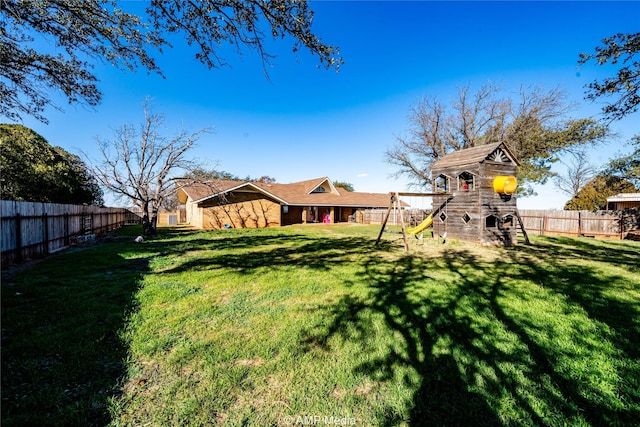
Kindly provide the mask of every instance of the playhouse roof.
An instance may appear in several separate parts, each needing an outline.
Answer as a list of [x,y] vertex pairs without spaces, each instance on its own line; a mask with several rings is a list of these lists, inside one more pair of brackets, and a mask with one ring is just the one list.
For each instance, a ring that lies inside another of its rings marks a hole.
[[[496,143],[488,144],[464,149],[447,154],[433,164],[431,169],[436,169],[480,163],[486,160],[500,161],[505,157],[517,165],[519,164],[516,158],[502,141]],[[494,153],[498,155],[493,156]],[[493,160],[489,158],[494,157]]]

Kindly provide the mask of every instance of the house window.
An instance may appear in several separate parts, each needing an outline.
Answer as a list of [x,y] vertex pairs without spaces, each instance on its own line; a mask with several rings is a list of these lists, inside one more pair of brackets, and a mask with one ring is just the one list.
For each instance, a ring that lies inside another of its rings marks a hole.
[[496,228],[498,227],[499,219],[498,217],[494,215],[490,215],[485,218],[485,228],[489,229],[490,228]]
[[466,224],[467,224],[472,220],[471,216],[467,213],[465,211],[465,213],[462,218],[463,222]]
[[468,172],[464,172],[458,176],[458,189],[464,191],[471,191],[475,189],[474,175]]
[[289,206],[287,205],[283,205],[282,207],[282,211],[285,215],[286,214],[289,212]]
[[450,189],[450,178],[444,175],[439,175],[435,180],[434,184],[436,192],[448,192]]
[[513,215],[509,214],[507,215],[505,215],[502,219],[502,226],[505,227],[513,227],[514,225],[514,219]]

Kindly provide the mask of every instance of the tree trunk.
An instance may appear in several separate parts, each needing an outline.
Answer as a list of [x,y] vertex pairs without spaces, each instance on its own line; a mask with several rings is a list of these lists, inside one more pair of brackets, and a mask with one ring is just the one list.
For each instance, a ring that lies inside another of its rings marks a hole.
[[143,211],[143,234],[148,237],[156,234],[157,213],[149,209],[149,202],[145,202],[142,207]]

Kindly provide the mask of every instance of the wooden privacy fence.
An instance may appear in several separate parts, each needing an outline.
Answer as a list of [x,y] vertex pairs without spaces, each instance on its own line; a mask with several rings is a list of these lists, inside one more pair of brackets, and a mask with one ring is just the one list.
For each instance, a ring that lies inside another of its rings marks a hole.
[[1,226],[1,260],[3,265],[45,255],[76,243],[93,235],[99,235],[120,227],[126,223],[139,222],[139,216],[125,208],[102,208],[94,206],[86,206],[30,202],[23,202],[0,200]]
[[[388,212],[388,209],[366,209],[366,210],[356,212],[355,221],[366,224],[382,224]],[[405,225],[414,226],[423,221],[429,213],[430,211],[416,208],[403,208],[402,213]],[[400,214],[399,209],[392,209],[387,222],[388,225],[401,225]]]
[[615,238],[624,239],[630,231],[640,229],[640,209],[631,209],[622,211],[570,211],[548,210],[520,210],[520,215],[527,233],[533,234],[579,236],[602,238]]

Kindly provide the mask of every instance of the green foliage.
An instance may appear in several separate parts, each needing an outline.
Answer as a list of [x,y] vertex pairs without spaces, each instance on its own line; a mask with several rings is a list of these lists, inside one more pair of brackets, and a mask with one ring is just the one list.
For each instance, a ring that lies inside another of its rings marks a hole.
[[[234,46],[239,53],[244,46],[258,53],[263,62],[265,73],[273,57],[264,46],[267,35],[277,38],[290,38],[293,42],[293,52],[303,47],[319,57],[320,62],[328,68],[338,69],[342,62],[337,48],[323,43],[311,32],[312,14],[306,1],[273,1],[249,0],[240,2],[231,0],[214,0],[203,3],[186,0],[155,0],[148,3],[144,13],[137,16],[120,8],[124,4],[115,0],[71,0],[61,1],[3,0],[0,10],[0,56],[4,59],[0,71],[0,114],[17,121],[26,113],[46,123],[43,112],[46,105],[51,104],[49,90],[61,91],[71,103],[78,102],[93,106],[100,102],[102,95],[97,86],[97,78],[91,71],[93,61],[104,61],[122,69],[135,70],[139,67],[162,74],[153,56],[155,50],[172,47],[167,39],[169,34],[182,33],[190,46],[195,46],[195,58],[211,69],[229,65],[220,53],[222,45]],[[53,54],[43,49],[50,44],[58,48]]]
[[616,176],[606,175],[598,175],[588,183],[578,192],[576,196],[569,200],[565,205],[564,210],[587,210],[594,211],[606,209],[607,202],[607,198],[620,193],[639,191],[631,182]]
[[247,176],[246,178],[242,178],[230,172],[224,171],[219,171],[215,169],[207,170],[200,166],[198,166],[184,173],[184,179],[197,180],[227,180],[248,181],[251,179]]
[[593,100],[602,100],[602,98],[614,98],[612,102],[603,107],[603,113],[608,120],[618,120],[637,111],[640,104],[640,33],[625,34],[619,33],[602,40],[602,46],[597,46],[594,53],[580,53],[579,64],[585,64],[592,61],[601,66],[607,64],[619,67],[615,76],[606,78],[600,81],[596,80],[587,85],[586,99]]
[[221,171],[214,169],[205,169],[201,166],[197,166],[188,171],[184,174],[183,179],[194,180],[221,180],[244,181],[250,182],[273,183],[277,182],[275,178],[267,176],[262,176],[258,178],[253,178],[249,176],[241,177],[233,173],[225,171]]
[[59,147],[52,147],[43,137],[32,130],[21,125],[1,124],[0,129],[1,198],[8,200],[79,204],[92,204],[99,205],[103,203],[102,191],[82,160],[76,155],[67,152]]
[[333,181],[334,186],[337,187],[342,188],[350,192],[354,192],[355,190],[354,186],[350,183],[342,181]]
[[592,119],[574,119],[557,123],[551,123],[544,125],[538,121],[535,125],[530,127],[522,134],[515,134],[511,132],[512,127],[507,129],[507,143],[517,154],[521,163],[518,173],[518,180],[523,183],[518,190],[519,195],[525,196],[535,194],[529,184],[534,183],[544,184],[555,175],[551,170],[552,165],[560,160],[560,156],[569,150],[589,144],[598,143],[608,136],[608,129]]
[[635,147],[632,153],[626,156],[622,156],[611,161],[608,166],[606,171],[608,174],[616,176],[629,181],[639,188],[640,188],[640,135],[635,135],[630,142],[631,147]]

